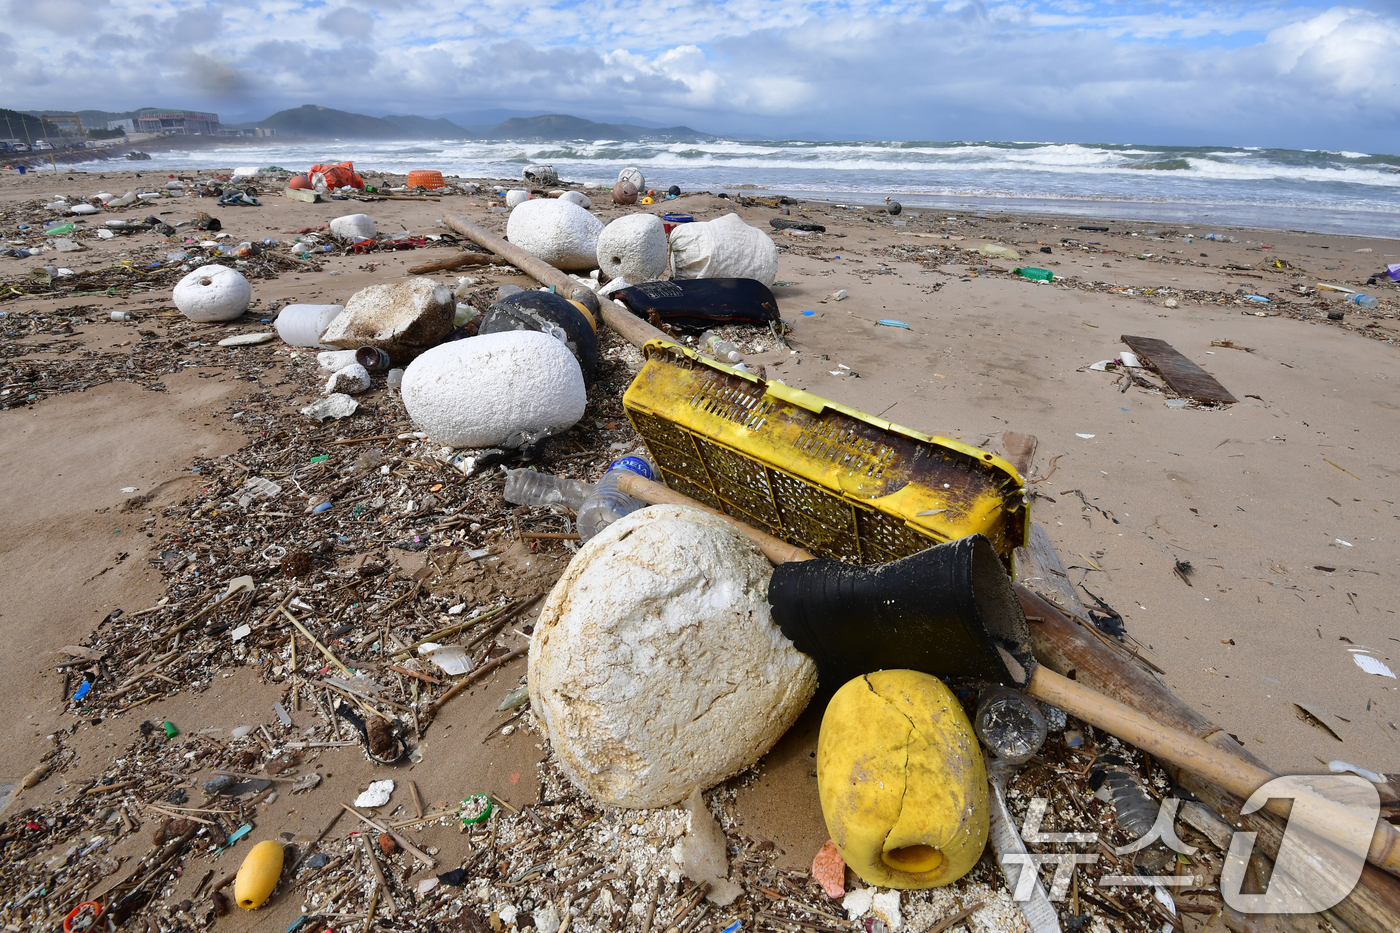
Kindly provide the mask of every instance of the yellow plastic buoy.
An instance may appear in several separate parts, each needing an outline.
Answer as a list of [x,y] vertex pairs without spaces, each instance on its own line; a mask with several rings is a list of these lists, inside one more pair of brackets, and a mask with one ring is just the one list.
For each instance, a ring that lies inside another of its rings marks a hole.
[[239,906],[246,909],[254,909],[265,903],[278,883],[284,862],[284,851],[282,845],[271,839],[256,844],[245,858],[238,871],[235,881],[235,898]]
[[835,693],[824,714],[818,742],[817,771],[819,795],[829,834],[846,863],[869,885],[905,889],[920,889],[946,885],[959,879],[977,863],[987,841],[989,818],[987,779],[982,754],[967,716],[951,691],[934,676],[908,670],[875,672],[849,681]]

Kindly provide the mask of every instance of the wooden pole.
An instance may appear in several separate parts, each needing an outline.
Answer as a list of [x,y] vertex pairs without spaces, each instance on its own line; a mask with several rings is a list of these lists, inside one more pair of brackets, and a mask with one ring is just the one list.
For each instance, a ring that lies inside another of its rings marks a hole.
[[[572,298],[576,290],[588,290],[559,270],[523,249],[453,213],[446,213],[442,219],[447,226],[507,261],[542,284],[555,287],[557,292],[567,298]],[[598,297],[604,323],[619,333],[625,339],[639,348],[652,339],[672,341],[667,335],[608,298]]]

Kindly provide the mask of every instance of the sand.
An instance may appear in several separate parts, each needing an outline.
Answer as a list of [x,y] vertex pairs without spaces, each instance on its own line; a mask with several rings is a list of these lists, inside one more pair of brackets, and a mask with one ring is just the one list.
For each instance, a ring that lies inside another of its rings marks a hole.
[[[993,448],[1006,430],[1035,435],[1032,518],[1044,525],[1072,577],[1117,612],[1172,688],[1280,772],[1315,772],[1339,758],[1376,771],[1400,772],[1400,682],[1363,671],[1351,657],[1358,647],[1400,670],[1400,633],[1390,595],[1400,591],[1400,506],[1393,498],[1400,469],[1397,288],[1363,283],[1400,252],[1396,241],[1215,227],[1238,242],[1184,242],[1179,226],[1111,222],[1109,234],[1077,230],[1095,219],[907,211],[900,218],[806,201],[791,213],[828,225],[826,235],[783,237],[777,294],[795,354],[757,333],[740,347],[773,378],[925,432]],[[80,641],[111,609],[139,610],[161,598],[161,576],[150,564],[167,519],[158,511],[192,492],[191,458],[235,453],[248,438],[227,415],[251,389],[230,370],[204,366],[167,379],[164,394],[119,381],[0,412],[0,507],[5,515],[0,612],[7,648],[0,660],[7,771],[18,776],[49,746],[48,734],[77,723],[68,745],[83,749],[74,768],[42,785],[72,786],[97,773],[143,718],[179,717],[184,731],[265,720],[274,690],[241,673],[196,698],[179,697],[93,726],[63,711],[54,649]],[[514,802],[534,800],[539,738],[523,731],[482,744],[497,702],[524,674],[519,661],[446,711],[424,738],[425,761],[411,770],[429,800],[449,801],[466,788],[486,788]],[[809,710],[739,794],[736,817],[748,832],[776,841],[793,867],[807,864],[824,839],[811,756],[820,717]],[[488,213],[489,196],[444,198],[441,202],[299,203],[271,192],[259,208],[215,208],[211,199],[160,201],[170,221],[208,210],[237,241],[288,235],[345,213],[369,212],[381,231],[443,232],[434,222],[448,209],[502,231],[505,215]],[[1124,333],[1162,338],[1214,375],[1240,401],[1220,410],[1168,408],[1165,397],[1082,367],[1122,353]],[[398,278],[407,266],[449,254],[432,250],[328,258],[323,271],[254,281],[258,301],[342,302],[361,287]],[[263,817],[260,829],[300,833],[320,825],[375,773],[368,761],[346,755],[327,767],[330,793],[281,798]],[[165,182],[163,173],[0,175],[0,229],[15,234],[5,211],[23,201]],[[87,243],[87,252],[0,263],[5,284],[21,284],[30,267],[54,261],[80,272],[173,249],[154,233]],[[956,263],[920,261],[921,249],[1003,244],[1073,284],[1066,288],[971,269],[1017,265],[1000,259]],[[4,300],[7,325],[34,311],[79,303],[106,309],[169,309],[168,290],[135,296]],[[1297,297],[1297,286],[1330,282],[1389,298],[1375,314],[1357,310],[1340,324],[1325,319],[1340,293]],[[80,333],[88,347],[119,354],[131,328],[101,321]],[[665,206],[708,219],[735,208],[734,201],[698,194]],[[304,404],[304,391],[269,368],[256,388]],[[1295,701],[1323,710],[1338,739],[1300,717]],[[530,284],[521,275],[478,268],[464,271],[489,283]],[[157,490],[150,504],[123,514],[126,487]],[[739,207],[748,223],[767,229],[772,206]],[[6,370],[38,338],[6,339]],[[624,210],[593,193],[596,213],[606,221]],[[1237,299],[1240,290],[1276,296],[1270,306]],[[1172,568],[1190,562],[1189,585]]]

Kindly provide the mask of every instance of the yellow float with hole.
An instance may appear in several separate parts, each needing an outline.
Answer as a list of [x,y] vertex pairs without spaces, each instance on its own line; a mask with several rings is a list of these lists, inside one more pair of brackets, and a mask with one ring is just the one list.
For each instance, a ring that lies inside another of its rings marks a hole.
[[846,863],[869,885],[905,889],[921,889],[951,884],[969,871],[979,860],[987,839],[989,821],[988,788],[984,761],[970,722],[954,694],[938,678],[908,669],[865,674],[843,685],[832,698],[823,716],[817,752],[818,790],[828,832]]
[[247,909],[258,908],[266,902],[277,885],[284,864],[284,850],[282,845],[272,840],[265,840],[252,847],[239,869],[235,881],[235,900],[240,907]]

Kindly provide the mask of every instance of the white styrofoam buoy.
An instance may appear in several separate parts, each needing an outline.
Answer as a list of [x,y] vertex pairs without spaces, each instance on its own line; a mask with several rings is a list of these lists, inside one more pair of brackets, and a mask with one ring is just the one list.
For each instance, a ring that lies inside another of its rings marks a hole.
[[529,189],[517,188],[507,191],[506,196],[506,206],[512,209],[530,200],[531,196]]
[[507,239],[513,244],[558,268],[565,270],[592,269],[595,263],[598,237],[604,227],[603,223],[583,208],[569,201],[541,198],[523,203],[512,211],[507,222]]
[[356,237],[371,239],[376,236],[376,227],[372,218],[365,214],[361,213],[337,217],[330,222],[330,232],[335,236],[342,239],[349,239]]
[[669,262],[668,242],[663,222],[653,214],[629,214],[611,221],[599,235],[596,256],[599,268],[612,279],[622,278],[633,284],[655,281],[666,272]]
[[685,506],[651,506],[612,523],[578,551],[541,609],[529,651],[529,689],[534,713],[545,726],[554,753],[568,777],[603,806],[656,807],[682,800],[695,788],[709,788],[760,759],[796,720],[816,690],[816,665],[793,646],[772,620],[766,592],[772,566],[751,542],[724,520]]
[[578,191],[565,191],[558,199],[570,201],[585,209],[591,208],[592,204],[591,200],[585,195]]
[[219,265],[208,265],[195,270],[186,275],[173,289],[172,299],[182,314],[192,321],[201,322],[233,320],[248,310],[252,297],[251,285],[243,275],[234,269]]
[[416,425],[435,439],[453,447],[517,447],[568,429],[582,417],[586,403],[586,392],[580,365],[562,341],[536,331],[510,331],[473,337],[436,346],[416,358],[404,371],[401,391],[405,408]]
[[372,386],[371,378],[367,369],[359,363],[355,362],[336,371],[328,379],[323,391],[328,395],[339,393],[350,395],[356,395],[368,390]]

